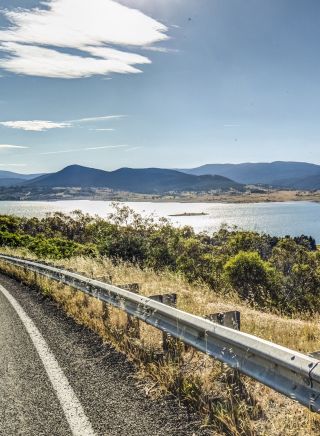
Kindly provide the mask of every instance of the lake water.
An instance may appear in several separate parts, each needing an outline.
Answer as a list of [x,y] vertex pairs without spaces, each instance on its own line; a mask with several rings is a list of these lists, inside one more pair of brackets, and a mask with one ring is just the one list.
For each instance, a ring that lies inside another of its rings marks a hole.
[[[200,203],[168,203],[132,202],[124,203],[144,216],[152,213],[159,217],[167,217],[176,225],[192,225],[196,231],[214,231],[220,228],[223,223],[232,226],[237,226],[242,229],[253,230],[279,236],[287,234],[293,236],[304,234],[313,236],[320,244],[320,204],[309,202],[266,203],[244,204]],[[42,217],[48,212],[59,211],[67,213],[77,209],[90,214],[105,217],[112,211],[112,203],[107,201],[91,201],[84,200],[78,201],[36,202],[22,202],[6,201],[0,202],[0,214],[12,214],[29,217],[33,216]],[[206,213],[207,215],[199,216],[169,217],[169,215],[183,213]]]

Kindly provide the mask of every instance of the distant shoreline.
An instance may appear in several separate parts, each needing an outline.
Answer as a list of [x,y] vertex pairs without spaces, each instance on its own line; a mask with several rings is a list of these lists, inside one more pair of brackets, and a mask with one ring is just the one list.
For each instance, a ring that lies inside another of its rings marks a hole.
[[[45,202],[68,201],[103,201],[126,202],[174,203],[211,203],[240,204],[290,202],[306,201],[320,203],[320,192],[274,190],[263,193],[249,193],[251,192],[239,193],[238,192],[214,194],[202,193],[198,194],[194,193],[170,194],[163,195],[151,194],[142,194],[126,192],[115,192],[101,188],[97,189],[89,188],[83,192],[78,188],[59,188],[52,190],[40,190],[24,192],[17,190],[0,190],[0,201],[18,201],[23,202],[28,201]],[[198,215],[203,214],[199,211]],[[184,217],[184,214],[179,215]]]

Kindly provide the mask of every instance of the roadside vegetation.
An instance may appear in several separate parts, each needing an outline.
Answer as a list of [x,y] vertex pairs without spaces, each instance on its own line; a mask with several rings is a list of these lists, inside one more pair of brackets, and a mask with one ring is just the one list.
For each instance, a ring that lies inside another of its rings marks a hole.
[[320,285],[320,254],[312,237],[303,236],[294,238],[288,237],[280,238],[253,232],[224,228],[211,235],[204,233],[197,234],[191,227],[174,228],[167,220],[156,220],[152,217],[144,218],[126,207],[115,206],[115,210],[107,220],[97,217],[92,217],[77,211],[70,215],[55,213],[42,219],[0,216],[0,246],[14,248],[25,248],[39,257],[45,259],[65,259],[77,256],[106,257],[117,263],[121,261],[129,262],[143,269],[147,268],[157,271],[167,271],[181,275],[190,283],[203,283],[222,295],[233,293],[253,307],[287,315],[297,313],[309,315],[320,311],[319,289]]
[[[178,293],[178,308],[202,316],[221,311],[236,310],[241,311],[241,330],[306,353],[319,350],[320,332],[319,315],[320,255],[313,239],[307,236],[278,238],[256,233],[224,228],[213,234],[197,234],[189,227],[177,229],[164,220],[156,221],[152,217],[145,219],[126,208],[115,206],[115,212],[106,220],[76,212],[71,215],[56,213],[43,219],[0,216],[0,244],[2,252],[27,258],[42,260],[96,279],[116,284],[139,283],[141,294]],[[173,394],[188,407],[191,414],[195,412],[202,414],[203,426],[215,434],[242,435],[316,435],[320,433],[320,419],[304,408],[246,377],[238,375],[212,359],[191,350],[181,350],[175,359],[161,357],[161,335],[152,327],[140,324],[141,339],[131,338],[126,328],[126,316],[118,310],[109,308],[108,316],[102,303],[62,285],[0,262],[1,269],[29,284],[35,285],[52,297],[76,320],[90,327],[128,356],[137,366],[147,394],[153,396]]]

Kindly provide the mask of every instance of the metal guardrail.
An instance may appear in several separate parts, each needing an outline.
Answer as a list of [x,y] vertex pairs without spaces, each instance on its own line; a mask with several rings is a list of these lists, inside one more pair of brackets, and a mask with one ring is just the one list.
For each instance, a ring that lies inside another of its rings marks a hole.
[[320,412],[320,361],[314,358],[262,339],[218,324],[197,316],[182,311],[151,299],[111,285],[87,278],[81,275],[42,264],[8,256],[0,255],[1,260],[13,265],[21,267],[72,287],[124,311],[128,314],[135,317],[176,338],[198,350],[234,368],[258,381],[317,412]]

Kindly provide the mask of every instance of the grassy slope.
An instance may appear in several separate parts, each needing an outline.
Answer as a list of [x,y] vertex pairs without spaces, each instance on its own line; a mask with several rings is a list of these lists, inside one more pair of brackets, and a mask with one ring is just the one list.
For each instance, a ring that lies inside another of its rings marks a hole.
[[[103,309],[101,303],[71,290],[64,286],[50,284],[42,278],[37,284],[46,292],[51,294],[69,314],[96,331],[107,340],[111,340],[120,350],[126,352],[138,366],[140,376],[149,379],[146,389],[150,395],[161,395],[170,392],[186,400],[203,414],[204,420],[212,426],[213,434],[252,435],[320,435],[320,419],[306,409],[246,377],[242,377],[240,388],[235,380],[230,380],[230,373],[208,357],[192,352],[183,356],[178,364],[171,362],[157,364],[140,355],[120,333],[126,318],[118,310],[111,310],[109,323],[107,327],[103,321]],[[302,352],[310,352],[319,349],[320,329],[319,319],[305,320],[297,318],[292,319],[284,318],[247,307],[234,296],[225,297],[214,293],[204,285],[190,285],[180,276],[166,272],[159,274],[149,270],[142,270],[130,264],[115,265],[108,259],[78,258],[52,262],[56,265],[102,281],[109,281],[110,276],[115,284],[138,282],[141,286],[141,293],[145,295],[173,292],[178,293],[178,308],[199,315],[228,310],[240,310],[242,330]],[[142,326],[142,340],[146,348],[155,350],[159,348],[160,336],[152,327]],[[2,252],[33,258],[27,251],[2,249]],[[33,280],[31,275],[25,275],[19,276],[29,282]],[[1,261],[0,268],[5,268]],[[10,270],[17,275],[17,271]],[[252,402],[253,397],[257,402]]]

